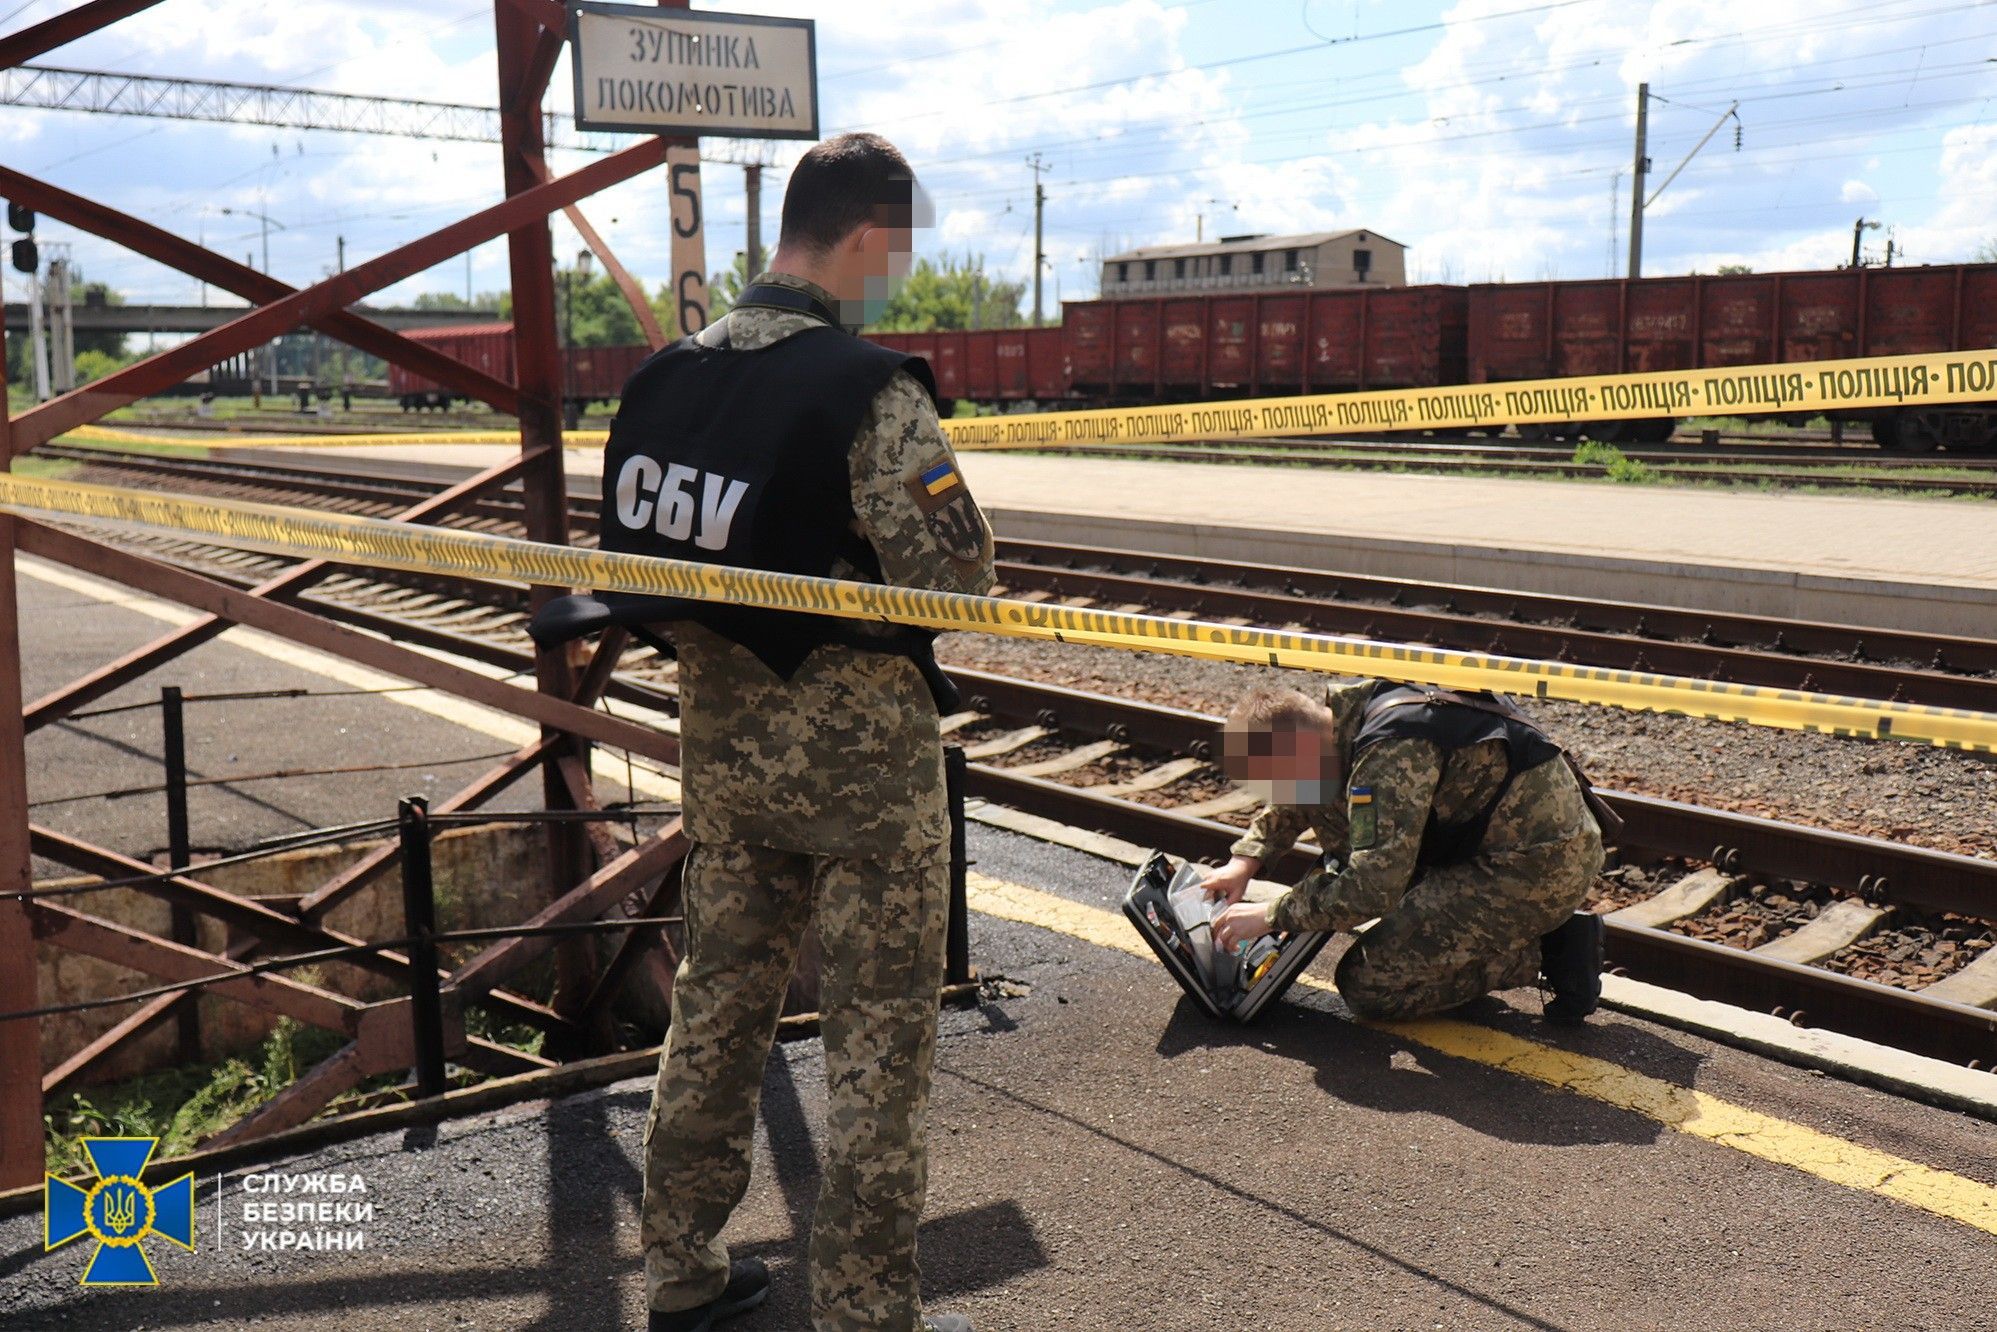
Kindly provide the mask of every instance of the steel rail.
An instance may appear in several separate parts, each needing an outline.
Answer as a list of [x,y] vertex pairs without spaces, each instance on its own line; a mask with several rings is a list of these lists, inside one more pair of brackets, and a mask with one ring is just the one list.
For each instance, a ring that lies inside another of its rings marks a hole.
[[1874,662],[1901,661],[1925,663],[1929,670],[1997,676],[1997,638],[1975,638],[1448,583],[1406,580],[1315,569],[999,537],[999,559],[1078,569],[1088,567],[1192,584],[1279,588],[1294,597],[1377,602],[1394,607],[1436,605],[1451,614],[1479,615],[1506,621],[1538,621],[1606,633],[1689,641],[1768,652],[1827,655]]
[[[1512,461],[1496,459],[1426,457],[1414,454],[1383,454],[1377,457],[1318,456],[1309,452],[1279,453],[1197,446],[1135,444],[1103,447],[1079,446],[1047,450],[1061,456],[1135,460],[1367,469],[1395,469],[1501,476],[1513,475],[1564,479],[1607,480],[1605,468],[1570,462]],[[1772,471],[1655,466],[1656,474],[1672,480],[1743,484],[1781,483],[1844,490],[1894,490],[1956,495],[1997,495],[1997,480],[1978,478],[1955,480],[1925,477],[1864,477],[1832,472]],[[1944,467],[1952,463],[1928,462],[1927,466]]]
[[998,578],[1012,596],[1024,590],[1046,591],[1068,600],[1083,596],[1112,604],[1135,603],[1166,611],[1188,611],[1203,619],[1237,617],[1265,626],[1299,625],[1318,633],[1388,639],[1450,648],[1815,692],[1827,692],[1981,711],[1997,711],[1997,679],[1820,658],[1802,658],[1754,650],[1599,631],[1384,605],[1331,602],[1315,597],[1176,583],[1118,573],[1059,570],[1040,565],[1000,561]]

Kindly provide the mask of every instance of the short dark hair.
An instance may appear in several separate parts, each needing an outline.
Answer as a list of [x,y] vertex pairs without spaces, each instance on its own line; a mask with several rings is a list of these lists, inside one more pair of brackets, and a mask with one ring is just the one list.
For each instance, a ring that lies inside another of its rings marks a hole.
[[780,243],[823,255],[861,226],[892,224],[898,216],[906,226],[915,176],[903,155],[888,141],[875,133],[853,132],[826,139],[813,146],[799,159],[790,176],[782,210]]

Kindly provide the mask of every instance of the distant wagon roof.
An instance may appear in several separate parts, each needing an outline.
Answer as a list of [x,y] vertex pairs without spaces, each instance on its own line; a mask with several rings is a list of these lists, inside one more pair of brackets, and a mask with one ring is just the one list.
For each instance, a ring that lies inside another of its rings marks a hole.
[[1184,257],[1235,252],[1260,251],[1285,248],[1312,248],[1332,240],[1353,236],[1368,236],[1397,245],[1402,244],[1369,228],[1354,228],[1345,230],[1281,236],[1261,235],[1226,237],[1214,242],[1142,247],[1106,257],[1105,262]]

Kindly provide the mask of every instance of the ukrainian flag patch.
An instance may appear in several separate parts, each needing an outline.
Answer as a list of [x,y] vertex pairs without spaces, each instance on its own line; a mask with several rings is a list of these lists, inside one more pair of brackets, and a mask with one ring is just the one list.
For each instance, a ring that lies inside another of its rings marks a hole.
[[935,496],[961,483],[955,467],[947,461],[938,464],[922,473],[919,478],[919,482],[925,493]]
[[1350,789],[1348,817],[1351,847],[1354,851],[1368,849],[1376,844],[1378,836],[1377,816],[1373,803],[1373,794],[1371,786],[1355,786]]

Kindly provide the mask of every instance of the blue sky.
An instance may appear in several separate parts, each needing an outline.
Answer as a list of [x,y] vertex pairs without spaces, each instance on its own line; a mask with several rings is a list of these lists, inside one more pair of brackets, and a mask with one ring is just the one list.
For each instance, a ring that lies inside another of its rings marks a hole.
[[[1031,266],[1031,153],[1048,161],[1048,294],[1090,295],[1100,252],[1205,234],[1368,227],[1408,244],[1412,281],[1598,277],[1621,268],[1637,82],[1651,81],[1652,188],[1737,99],[1740,151],[1730,121],[1652,206],[1645,229],[1647,275],[1744,262],[1760,269],[1829,267],[1848,258],[1856,216],[1887,224],[1865,238],[1876,255],[1890,236],[1908,263],[1960,261],[1997,234],[1997,3],[1962,0],[1465,0],[1450,4],[1369,0],[870,0],[832,5],[743,1],[706,7],[817,18],[824,127],[876,129],[899,142],[931,186],[940,214],[928,247],[982,252],[992,268],[1023,278]],[[8,109],[0,112],[0,160],[242,256],[260,250],[257,225],[219,208],[259,208],[286,225],[270,237],[273,271],[295,284],[323,274],[344,235],[351,264],[499,197],[496,147]],[[165,2],[144,15],[45,57],[42,63],[475,102],[493,100],[490,0]],[[666,271],[665,184],[650,177],[599,196],[585,210],[649,284]],[[79,264],[142,300],[194,300],[194,283],[91,237],[76,237]],[[743,244],[741,171],[708,168],[709,268],[720,268]],[[467,285],[462,259],[391,289],[388,299]],[[774,240],[784,170],[800,146],[784,143],[765,182],[765,239]],[[59,12],[72,0],[0,1],[4,30]],[[472,256],[473,289],[504,285],[503,244]],[[557,253],[574,254],[575,234],[556,218]],[[554,79],[554,105],[567,106],[565,63]]]

